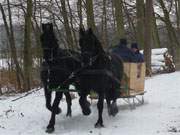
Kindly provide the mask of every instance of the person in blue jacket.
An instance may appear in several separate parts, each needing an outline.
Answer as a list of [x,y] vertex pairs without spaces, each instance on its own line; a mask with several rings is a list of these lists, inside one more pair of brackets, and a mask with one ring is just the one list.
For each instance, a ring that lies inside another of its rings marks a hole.
[[132,50],[128,48],[127,45],[127,40],[125,38],[121,38],[123,39],[120,39],[120,41],[118,45],[112,49],[112,53],[114,53],[121,58],[123,58],[121,59],[125,62],[136,62],[135,59],[135,54],[131,51]]
[[134,53],[135,54],[134,59],[135,62],[144,62],[144,58],[143,54],[141,54],[139,50],[138,45],[137,43],[132,43],[131,45],[131,49]]

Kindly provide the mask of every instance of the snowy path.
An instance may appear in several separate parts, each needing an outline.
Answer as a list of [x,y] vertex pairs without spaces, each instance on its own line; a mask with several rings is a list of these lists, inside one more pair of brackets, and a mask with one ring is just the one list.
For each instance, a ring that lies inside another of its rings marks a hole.
[[[72,118],[65,118],[66,109],[66,105],[65,101],[61,102],[61,107],[63,110],[62,114],[58,115],[56,121],[55,132],[51,135],[112,135],[154,135],[180,135],[180,72],[170,74],[166,74],[155,76],[146,80],[146,85],[145,104],[137,107],[132,111],[127,104],[125,104],[123,100],[118,99],[119,112],[116,117],[109,117],[107,114],[106,105],[103,113],[105,128],[99,129],[94,129],[94,124],[97,120],[97,116],[96,101],[93,101],[92,107],[92,111],[91,115],[87,117],[82,115],[78,102],[78,99],[73,100],[72,111]],[[26,97],[13,102],[11,100],[17,97],[11,97],[7,99],[3,99],[2,100],[0,96],[0,135],[46,135],[45,131],[48,121],[50,117],[50,113],[45,109],[44,100],[43,89]]]

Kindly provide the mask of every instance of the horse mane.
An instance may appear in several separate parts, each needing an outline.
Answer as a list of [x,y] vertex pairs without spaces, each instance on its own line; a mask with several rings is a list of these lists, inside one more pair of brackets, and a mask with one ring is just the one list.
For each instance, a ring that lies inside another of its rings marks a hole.
[[92,35],[96,41],[97,49],[101,52],[105,52],[101,44],[101,43],[91,28],[89,28],[88,31],[88,33]]
[[82,28],[80,28],[79,33],[80,38],[79,41],[81,47],[82,40],[84,39],[82,39],[84,35],[87,36],[91,36],[95,41],[95,46],[97,50],[98,53],[102,53],[103,52],[104,53],[105,52],[101,44],[101,43],[93,31],[92,28],[90,28],[86,30],[85,30]]

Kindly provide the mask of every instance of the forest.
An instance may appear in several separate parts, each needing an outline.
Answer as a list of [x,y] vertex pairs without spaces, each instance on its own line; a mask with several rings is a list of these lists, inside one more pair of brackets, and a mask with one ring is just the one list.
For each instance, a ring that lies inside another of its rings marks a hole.
[[0,95],[2,94],[2,90],[5,89],[9,92],[25,92],[41,86],[41,82],[39,77],[42,58],[42,51],[40,39],[42,23],[52,22],[54,27],[60,48],[66,48],[79,51],[79,28],[83,27],[86,28],[91,28],[95,32],[102,44],[104,49],[106,50],[118,44],[120,38],[127,38],[128,43],[137,42],[142,50],[144,50],[145,61],[147,70],[151,70],[151,49],[156,48],[168,48],[169,52],[173,57],[177,68],[180,62],[179,56],[180,52],[180,42],[179,38],[180,30],[180,0],[112,0],[0,0]]

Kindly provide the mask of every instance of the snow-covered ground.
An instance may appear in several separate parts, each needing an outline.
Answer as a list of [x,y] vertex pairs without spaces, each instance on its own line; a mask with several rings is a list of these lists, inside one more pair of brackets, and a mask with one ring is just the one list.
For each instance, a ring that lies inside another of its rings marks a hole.
[[[107,113],[106,105],[103,113],[105,128],[97,129],[94,128],[94,124],[97,119],[97,114],[96,101],[93,101],[91,108],[92,112],[90,116],[83,116],[80,108],[78,102],[78,98],[73,100],[72,109],[72,118],[66,118],[65,114],[66,112],[66,104],[64,100],[62,101],[60,105],[63,111],[60,115],[57,116],[55,130],[54,135],[119,135],[176,135],[180,134],[180,72],[174,72],[176,73],[158,75],[151,78],[147,78],[145,84],[145,89],[147,92],[144,96],[145,100],[145,104],[136,106],[136,108],[132,110],[122,99],[118,99],[119,112],[116,117],[109,117]],[[48,121],[50,117],[50,112],[46,111],[43,90],[35,91],[34,93],[13,102],[12,100],[23,95],[18,95],[15,97],[0,97],[0,135],[46,135],[45,131]]]

